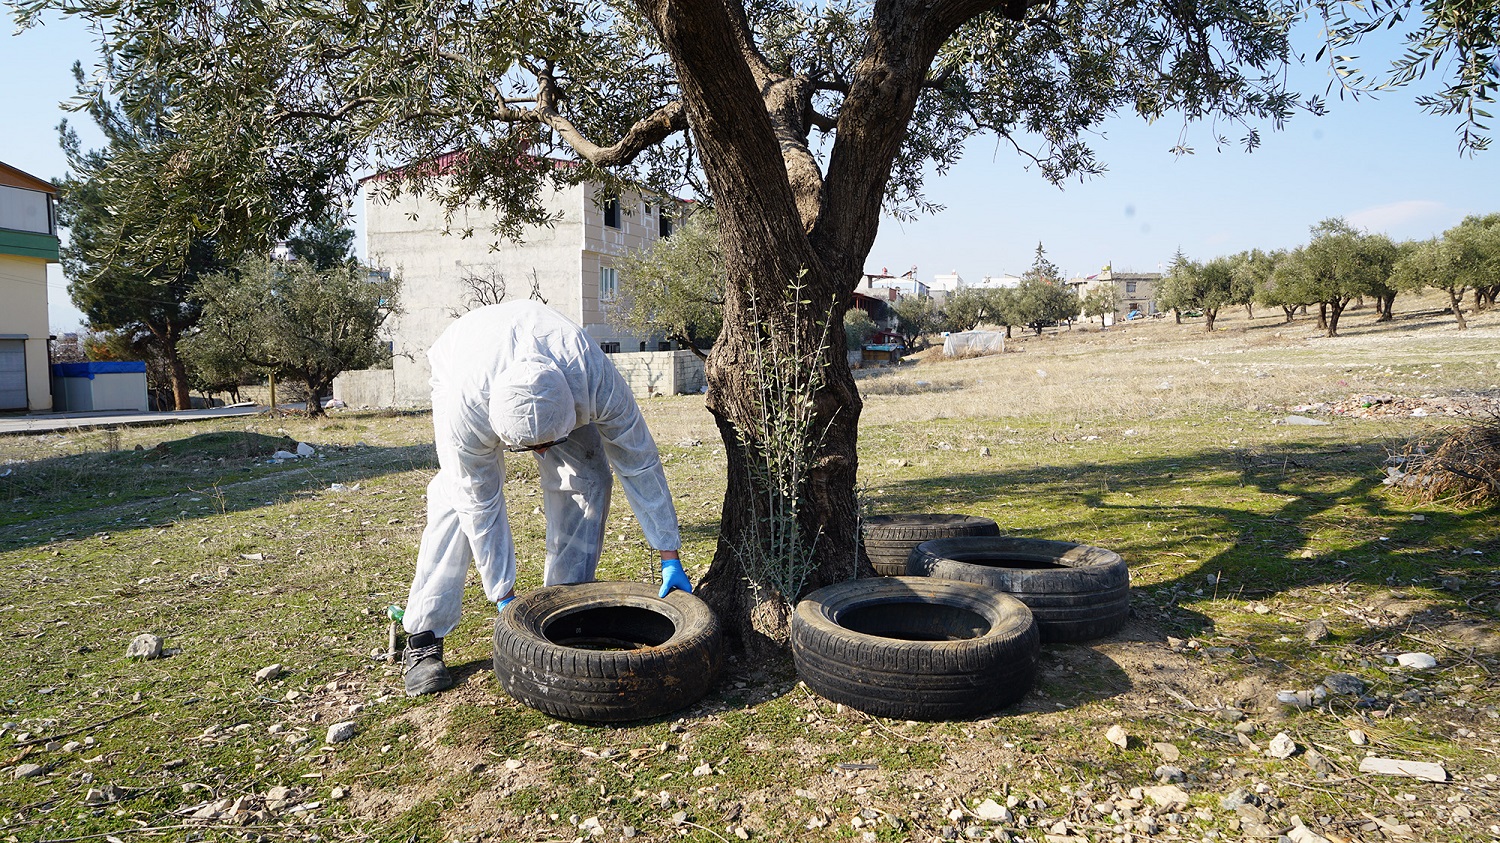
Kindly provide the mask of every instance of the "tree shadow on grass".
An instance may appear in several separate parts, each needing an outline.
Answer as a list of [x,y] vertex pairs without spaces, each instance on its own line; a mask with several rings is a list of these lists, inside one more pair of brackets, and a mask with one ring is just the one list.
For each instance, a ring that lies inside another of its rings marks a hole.
[[386,447],[319,447],[318,457],[271,462],[275,451],[295,451],[295,440],[247,432],[212,432],[167,442],[153,449],[79,454],[46,458],[14,466],[0,481],[0,553],[106,531],[118,534],[250,510],[330,490],[337,484],[347,488],[387,475],[414,470],[437,471],[436,454],[431,444]]
[[[1500,551],[1500,539],[1474,534],[1496,512],[1457,514],[1432,507],[1406,506],[1382,484],[1385,448],[1292,443],[1248,448],[1214,448],[1195,453],[1127,458],[1107,463],[1074,463],[1003,471],[883,482],[882,512],[951,512],[995,516],[1005,530],[1008,505],[1024,495],[1028,503],[1056,501],[1044,526],[1031,526],[1029,515],[1007,532],[1029,537],[1097,544],[1121,553],[1132,569],[1138,596],[1145,585],[1156,608],[1160,621],[1193,632],[1208,620],[1199,614],[1197,624],[1183,607],[1221,597],[1262,598],[1299,587],[1358,583],[1386,588],[1459,575],[1492,576],[1489,558]],[[1474,612],[1457,593],[1449,606],[1456,612]]]

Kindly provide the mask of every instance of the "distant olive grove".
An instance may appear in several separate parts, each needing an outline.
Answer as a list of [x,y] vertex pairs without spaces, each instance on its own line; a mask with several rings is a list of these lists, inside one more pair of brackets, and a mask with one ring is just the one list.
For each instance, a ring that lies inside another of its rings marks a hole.
[[1300,310],[1316,314],[1317,324],[1331,337],[1337,335],[1341,316],[1352,302],[1371,298],[1375,303],[1378,322],[1390,321],[1396,295],[1431,288],[1447,292],[1450,309],[1460,330],[1467,327],[1464,314],[1465,297],[1472,293],[1472,310],[1493,307],[1500,287],[1500,214],[1470,216],[1435,239],[1397,243],[1384,235],[1359,231],[1341,218],[1326,219],[1311,228],[1310,242],[1292,249],[1266,252],[1257,249],[1198,262],[1179,252],[1156,293],[1157,309],[1174,312],[1179,320],[1184,312],[1198,312],[1205,318],[1205,330],[1211,331],[1223,307],[1260,305],[1280,308],[1289,323]]

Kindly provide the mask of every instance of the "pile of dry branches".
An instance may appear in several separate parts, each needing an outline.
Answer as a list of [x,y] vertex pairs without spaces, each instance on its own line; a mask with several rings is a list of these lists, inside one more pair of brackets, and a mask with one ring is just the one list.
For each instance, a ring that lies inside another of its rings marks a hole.
[[1392,457],[1393,466],[1387,468],[1387,484],[1404,493],[1409,500],[1424,503],[1440,502],[1460,507],[1474,507],[1500,500],[1500,415],[1492,415],[1460,426],[1447,429],[1433,438],[1425,438],[1409,444],[1404,451]]

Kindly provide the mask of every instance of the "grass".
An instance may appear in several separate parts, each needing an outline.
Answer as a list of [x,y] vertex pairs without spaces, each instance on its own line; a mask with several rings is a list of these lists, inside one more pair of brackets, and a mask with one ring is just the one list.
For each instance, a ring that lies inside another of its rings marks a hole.
[[[460,687],[432,699],[405,699],[395,667],[372,656],[386,645],[385,605],[404,602],[435,462],[425,414],[344,412],[327,420],[257,418],[0,438],[0,629],[13,644],[11,679],[0,701],[0,840],[154,839],[575,840],[593,816],[607,839],[724,839],[927,840],[970,827],[1038,840],[1059,821],[1098,840],[1121,836],[1131,817],[1092,808],[1154,783],[1158,741],[1177,745],[1195,811],[1139,840],[1239,835],[1217,800],[1236,786],[1265,785],[1283,822],[1295,814],[1329,838],[1374,839],[1367,815],[1413,827],[1415,840],[1491,840],[1497,777],[1496,512],[1408,501],[1381,484],[1386,456],[1452,422],[1446,418],[1325,416],[1327,427],[1274,424],[1301,406],[1367,395],[1500,396],[1500,315],[1482,314],[1461,334],[1428,302],[1397,302],[1397,325],[1377,328],[1357,311],[1339,339],[1318,338],[1309,324],[1229,315],[1213,335],[1168,321],[1017,339],[1005,356],[862,371],[862,502],[870,512],[949,511],[993,517],[1008,534],[1084,541],[1118,550],[1132,566],[1134,619],[1121,635],[1095,644],[1046,646],[1036,689],[1016,708],[981,721],[928,724],[883,720],[831,705],[798,684],[788,665],[733,665],[706,700],[678,716],[612,728],[559,723],[508,700],[488,676],[490,617],[474,577],[450,651]],[[699,395],[644,401],[680,510],[689,574],[701,576],[715,548],[724,452]],[[543,531],[534,467],[510,459],[507,489],[525,589],[539,586]],[[655,562],[623,504],[612,511],[601,578],[654,580]],[[1326,754],[1337,770],[1327,775],[1244,748],[1218,709],[1244,709],[1261,749],[1280,730]],[[1370,684],[1366,708],[1345,697],[1300,713],[1270,703],[1277,688],[1308,688],[1333,671],[1352,673]],[[1365,750],[1386,757],[1443,761],[1455,780],[1448,786],[1354,774]],[[124,646],[141,631],[163,636],[170,658],[127,662]],[[1414,649],[1438,656],[1435,671],[1396,671],[1383,657]],[[985,798],[1013,806],[1026,825],[979,821],[972,809]],[[240,815],[194,820],[189,809],[243,799]],[[274,464],[269,453],[302,440],[320,456]],[[349,719],[360,729],[349,743],[324,746],[326,727]],[[1133,736],[1124,752],[1102,740],[1114,722]],[[1330,640],[1310,642],[1302,631],[1316,617],[1332,628]],[[255,671],[279,662],[285,675],[257,683]],[[293,788],[286,804],[267,803],[275,787]],[[1350,745],[1349,728],[1369,734],[1368,748]],[[22,764],[41,764],[40,776],[13,778]]]

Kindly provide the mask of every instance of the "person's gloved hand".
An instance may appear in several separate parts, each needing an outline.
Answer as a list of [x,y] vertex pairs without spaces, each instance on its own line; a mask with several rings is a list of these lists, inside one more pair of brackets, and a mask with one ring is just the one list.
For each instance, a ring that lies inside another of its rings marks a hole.
[[515,599],[515,594],[510,594],[496,602],[497,612],[503,611],[506,606]]
[[664,559],[661,564],[662,584],[659,594],[659,598],[665,598],[674,589],[690,594],[692,593],[692,585],[682,567],[680,560],[676,559]]

